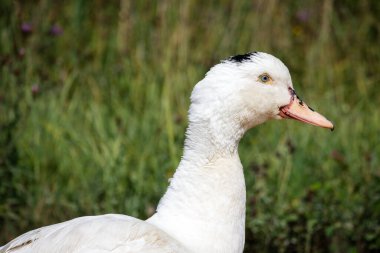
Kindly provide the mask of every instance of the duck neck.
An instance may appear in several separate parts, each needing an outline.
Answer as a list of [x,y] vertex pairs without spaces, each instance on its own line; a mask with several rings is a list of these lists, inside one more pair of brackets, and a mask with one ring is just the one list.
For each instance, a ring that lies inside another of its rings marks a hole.
[[238,144],[244,132],[240,126],[229,123],[221,119],[199,120],[195,121],[190,118],[190,123],[186,133],[184,155],[171,181],[167,191],[161,200],[155,215],[148,220],[176,239],[193,252],[242,252],[244,243],[246,190],[243,171],[238,154]]

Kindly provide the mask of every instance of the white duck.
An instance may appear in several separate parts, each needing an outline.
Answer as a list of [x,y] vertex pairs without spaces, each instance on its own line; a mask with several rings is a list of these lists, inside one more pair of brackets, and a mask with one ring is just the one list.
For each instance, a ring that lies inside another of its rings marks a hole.
[[332,123],[309,107],[299,99],[293,89],[291,77],[287,68],[280,60],[266,53],[256,52],[231,57],[214,66],[195,87],[192,93],[189,114],[189,125],[187,130],[183,157],[165,194],[162,198],[154,215],[146,221],[123,215],[113,214],[83,217],[37,229],[22,235],[0,248],[0,252],[23,253],[85,252],[98,253],[177,252],[210,253],[219,252],[234,253],[243,251],[245,236],[245,212],[246,192],[243,170],[238,153],[239,141],[247,130],[270,119],[291,118],[321,127],[333,129]]

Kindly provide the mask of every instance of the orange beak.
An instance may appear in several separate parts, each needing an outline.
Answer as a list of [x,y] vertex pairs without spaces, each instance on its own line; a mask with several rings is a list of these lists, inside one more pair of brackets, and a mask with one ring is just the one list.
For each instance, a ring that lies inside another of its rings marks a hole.
[[304,103],[297,95],[293,89],[289,87],[289,91],[291,95],[291,100],[289,104],[280,108],[280,112],[279,115],[284,118],[289,118],[297,120],[302,122],[329,129],[334,130],[333,124],[322,115],[316,112]]

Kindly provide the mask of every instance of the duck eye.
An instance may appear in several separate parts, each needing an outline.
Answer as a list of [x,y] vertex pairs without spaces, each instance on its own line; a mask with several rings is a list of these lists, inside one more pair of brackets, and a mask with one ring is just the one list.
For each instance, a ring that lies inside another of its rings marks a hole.
[[267,74],[263,74],[259,76],[259,81],[264,82],[262,83],[267,83],[271,81],[273,79]]

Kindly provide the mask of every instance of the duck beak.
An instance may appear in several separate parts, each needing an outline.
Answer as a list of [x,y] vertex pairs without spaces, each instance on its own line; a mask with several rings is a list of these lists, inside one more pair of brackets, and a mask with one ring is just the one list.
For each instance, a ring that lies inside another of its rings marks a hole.
[[316,112],[300,99],[292,88],[289,87],[289,91],[291,95],[291,100],[289,104],[284,106],[280,108],[280,112],[279,115],[284,118],[289,118],[313,125],[318,126],[332,130],[334,130],[333,124],[322,115]]

